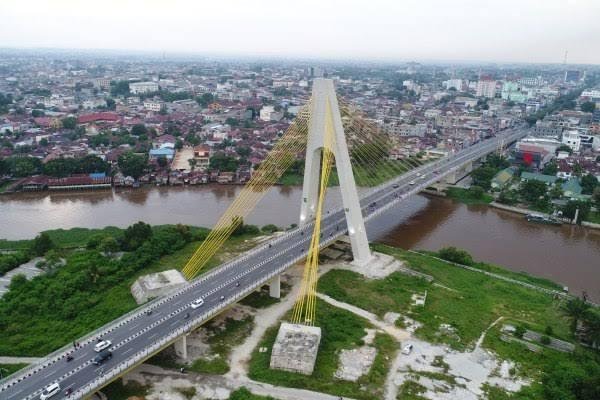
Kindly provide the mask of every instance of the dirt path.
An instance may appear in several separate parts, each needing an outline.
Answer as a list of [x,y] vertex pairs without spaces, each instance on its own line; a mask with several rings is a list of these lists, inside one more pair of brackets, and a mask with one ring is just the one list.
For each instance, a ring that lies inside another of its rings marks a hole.
[[338,308],[344,309],[351,312],[356,315],[369,321],[371,324],[387,333],[399,342],[407,339],[411,337],[410,333],[395,326],[379,319],[375,314],[355,306],[338,301],[322,293],[318,293],[317,297],[331,305]]
[[[181,400],[181,395],[173,388],[186,388],[192,386],[196,388],[198,394],[216,399],[227,399],[230,393],[238,388],[245,387],[253,393],[258,395],[269,396],[282,400],[339,400],[341,397],[308,390],[282,387],[254,381],[244,377],[233,377],[228,374],[224,375],[184,374],[152,365],[144,364],[126,376],[126,380],[132,380],[144,385],[151,384],[153,388],[150,395],[145,398],[149,400]],[[350,398],[342,398],[346,400],[353,400]]]
[[299,268],[295,267],[288,272],[292,277],[292,289],[280,302],[271,306],[257,311],[254,317],[254,321],[255,325],[253,330],[243,343],[232,349],[230,357],[230,370],[227,374],[228,377],[235,379],[243,378],[247,377],[248,365],[252,352],[258,345],[267,329],[277,323],[289,309],[291,309],[294,303],[300,287],[295,281],[299,279]]
[[481,345],[483,342],[488,331],[498,323],[505,317],[501,316],[491,324],[483,331],[481,335],[477,341],[475,345],[475,349],[478,349]]

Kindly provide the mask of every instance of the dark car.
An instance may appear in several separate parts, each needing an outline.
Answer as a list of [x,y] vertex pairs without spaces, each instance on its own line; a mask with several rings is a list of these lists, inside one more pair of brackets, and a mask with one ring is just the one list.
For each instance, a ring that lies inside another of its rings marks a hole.
[[93,359],[93,363],[96,365],[100,365],[107,360],[111,358],[112,358],[112,352],[107,349],[102,351]]

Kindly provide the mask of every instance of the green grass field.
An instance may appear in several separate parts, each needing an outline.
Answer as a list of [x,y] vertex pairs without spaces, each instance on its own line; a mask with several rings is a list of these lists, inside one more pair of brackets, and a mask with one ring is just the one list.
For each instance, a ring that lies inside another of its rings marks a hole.
[[449,187],[446,191],[447,197],[459,202],[466,204],[488,204],[493,201],[493,197],[485,192],[481,197],[474,196],[472,192],[467,189],[456,187]]
[[[435,277],[433,282],[397,273],[380,280],[367,280],[355,273],[343,270],[331,270],[320,279],[318,290],[334,298],[366,309],[380,316],[389,311],[398,312],[409,316],[423,325],[415,332],[418,337],[434,343],[445,343],[458,350],[469,351],[485,329],[499,317],[505,317],[503,321],[489,331],[483,343],[484,347],[490,349],[502,359],[510,359],[517,363],[517,374],[533,379],[533,384],[509,398],[520,399],[551,399],[545,393],[550,390],[540,382],[548,374],[565,369],[573,370],[580,377],[592,373],[586,371],[600,371],[600,355],[596,352],[578,346],[574,354],[567,354],[544,347],[540,353],[529,352],[522,344],[502,341],[500,329],[504,323],[523,326],[543,334],[550,327],[553,337],[577,343],[569,328],[569,321],[562,309],[564,301],[548,294],[461,268],[426,256],[378,244],[373,246],[375,250],[392,255],[404,261],[408,267]],[[422,294],[427,290],[427,298],[425,307],[411,305],[410,296],[414,293]],[[401,391],[405,396],[399,398],[419,399],[420,395],[415,387],[403,387]],[[457,336],[440,334],[439,327],[443,322],[456,328]],[[530,283],[538,278],[505,271],[504,275]],[[509,399],[504,391],[489,388],[489,397],[496,399]],[[564,391],[565,382],[554,383]],[[540,279],[539,283],[555,287],[545,280]],[[499,267],[490,267],[495,273],[499,272]]]

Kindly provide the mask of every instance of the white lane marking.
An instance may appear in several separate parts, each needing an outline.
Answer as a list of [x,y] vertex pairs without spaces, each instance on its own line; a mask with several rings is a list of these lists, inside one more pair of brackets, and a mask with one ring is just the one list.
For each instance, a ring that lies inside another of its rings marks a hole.
[[17,395],[23,391],[25,389],[22,389],[17,392],[8,397],[7,399],[9,399]]
[[124,355],[132,351],[133,351],[133,347],[130,348],[122,353],[122,355]]
[[148,338],[151,339],[157,336],[159,334],[157,333],[156,333],[152,335]]

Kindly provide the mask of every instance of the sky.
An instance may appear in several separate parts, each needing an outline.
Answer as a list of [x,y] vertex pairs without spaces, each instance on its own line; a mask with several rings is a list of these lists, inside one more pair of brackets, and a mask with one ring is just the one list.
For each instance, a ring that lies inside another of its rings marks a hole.
[[294,58],[298,57],[384,61],[472,61],[550,63],[561,63],[567,50],[569,63],[600,64],[600,0],[303,0],[294,2],[281,0],[0,0],[0,47],[31,48],[107,49],[220,55]]

